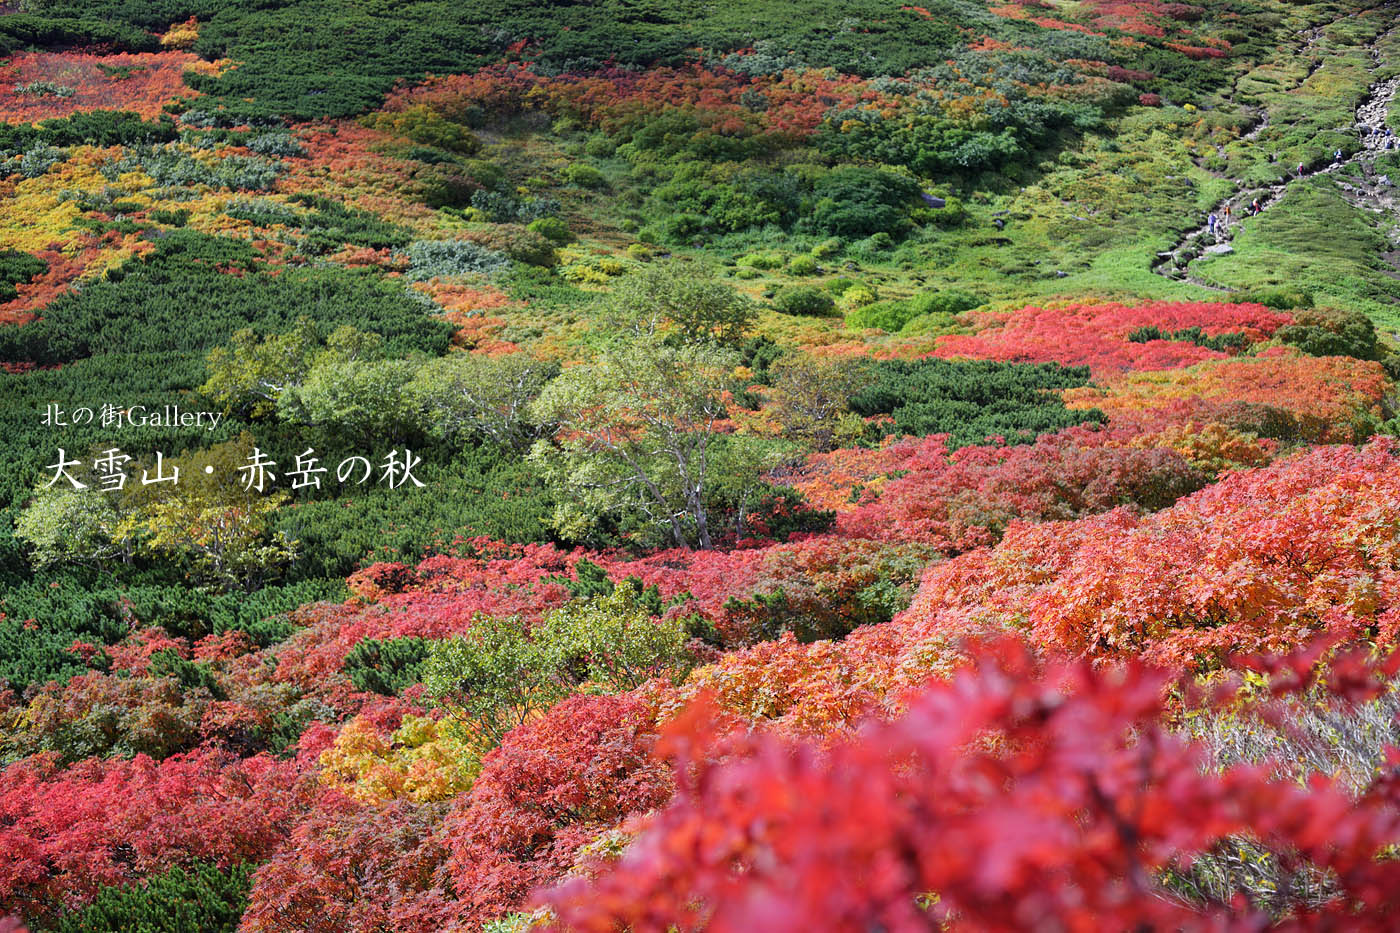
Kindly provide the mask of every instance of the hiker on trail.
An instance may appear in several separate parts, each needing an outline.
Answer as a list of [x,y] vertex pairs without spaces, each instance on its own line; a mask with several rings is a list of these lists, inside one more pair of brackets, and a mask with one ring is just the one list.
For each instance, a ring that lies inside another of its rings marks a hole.
[[1250,206],[1251,215],[1256,216],[1262,211],[1262,207],[1258,198],[1254,198]]
[[1334,163],[1339,164],[1342,160],[1342,150],[1339,148],[1334,151]]
[[1218,219],[1216,214],[1213,212],[1208,215],[1207,224],[1208,232],[1212,235],[1217,235],[1217,229]]
[[1300,178],[1304,175],[1305,171],[1305,164],[1300,161],[1297,171]]

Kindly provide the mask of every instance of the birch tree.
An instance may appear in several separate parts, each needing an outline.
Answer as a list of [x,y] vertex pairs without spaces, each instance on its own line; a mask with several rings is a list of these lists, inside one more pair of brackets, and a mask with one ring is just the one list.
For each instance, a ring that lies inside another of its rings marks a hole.
[[[712,515],[717,463],[742,464],[743,482],[759,484],[759,458],[724,456],[726,446],[747,444],[751,440],[727,435],[728,396],[736,384],[733,373],[738,360],[733,353],[705,344],[670,345],[654,337],[633,339],[610,350],[592,364],[569,368],[546,387],[533,406],[535,421],[558,425],[554,439],[537,441],[530,455],[557,489],[556,528],[566,536],[582,537],[599,518],[611,518],[623,524],[639,519],[674,547],[713,547]],[[725,476],[731,488],[735,477]]]

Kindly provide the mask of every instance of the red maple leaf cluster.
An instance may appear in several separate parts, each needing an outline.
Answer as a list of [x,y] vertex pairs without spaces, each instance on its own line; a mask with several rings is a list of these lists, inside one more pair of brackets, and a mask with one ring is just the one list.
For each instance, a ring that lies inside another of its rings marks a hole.
[[[677,795],[619,861],[596,878],[571,881],[546,896],[559,915],[556,929],[582,932],[630,929],[841,929],[930,930],[946,923],[982,930],[1067,929],[1260,929],[1281,912],[1289,929],[1392,929],[1389,912],[1400,906],[1400,863],[1376,856],[1400,838],[1394,779],[1384,776],[1355,798],[1340,783],[1320,777],[1303,787],[1254,765],[1216,769],[1203,747],[1165,729],[1167,675],[1135,665],[1100,671],[1084,663],[1051,665],[1043,671],[1020,644],[1010,640],[978,651],[976,667],[920,691],[901,716],[830,748],[743,730],[725,735],[730,724],[718,710],[699,705],[669,727],[661,746],[676,759]],[[1318,904],[1280,892],[1275,904],[1190,900],[1163,889],[1161,878],[1240,835],[1332,874],[1333,894]]]
[[1152,326],[1166,336],[1197,327],[1207,337],[1239,333],[1243,348],[1268,339],[1279,328],[1292,322],[1291,316],[1259,305],[1204,302],[1146,302],[1135,304],[1053,304],[1043,308],[1025,308],[1014,312],[970,314],[982,326],[972,335],[947,335],[938,340],[935,354],[944,358],[961,357],[1018,362],[1057,362],[1067,365],[1088,365],[1096,376],[1116,371],[1174,369],[1231,355],[1180,339],[1129,340],[1135,331]]

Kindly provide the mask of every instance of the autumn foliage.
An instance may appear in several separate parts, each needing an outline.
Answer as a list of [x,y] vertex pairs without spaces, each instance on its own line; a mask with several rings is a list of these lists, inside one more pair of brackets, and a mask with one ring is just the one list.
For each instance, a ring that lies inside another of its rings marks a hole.
[[[1043,671],[1015,641],[978,652],[976,666],[921,691],[902,715],[825,751],[806,742],[727,731],[714,708],[695,707],[669,728],[662,744],[675,759],[678,792],[619,861],[594,881],[574,880],[549,894],[562,930],[667,929],[852,929],[927,930],[945,921],[987,930],[1018,930],[1049,923],[1065,928],[1252,928],[1282,909],[1299,928],[1387,929],[1395,903],[1396,864],[1375,856],[1398,839],[1393,780],[1379,779],[1358,798],[1322,776],[1305,787],[1272,777],[1267,768],[1238,766],[1216,771],[1204,749],[1163,728],[1164,690],[1171,678],[1136,665],[1099,672],[1084,663],[1051,665]],[[1322,903],[1191,902],[1163,890],[1161,878],[1242,833],[1335,873],[1336,891]]]
[[[1279,328],[1292,322],[1292,316],[1259,305],[1200,302],[1146,302],[1130,304],[1056,304],[1043,308],[1028,308],[1006,313],[973,313],[978,329],[971,335],[951,335],[938,338],[936,354],[945,357],[964,357],[1015,362],[1057,362],[1067,365],[1089,365],[1096,376],[1124,370],[1167,370],[1233,355],[1225,350],[1199,344],[1224,335],[1238,335],[1234,353],[1267,339]],[[1172,336],[1197,328],[1200,342]]]
[[[1285,289],[1244,281],[1306,177],[1236,227],[1238,255],[1212,261],[1224,301],[1134,299],[1209,292],[1149,276],[1150,251],[1235,177],[1267,186],[1292,155],[1257,160],[1251,138],[1322,152],[1303,115],[1323,84],[1350,121],[1393,40],[1368,9],[1315,31],[1322,4],[1280,17],[1259,0],[1204,6],[1167,0],[1003,0],[987,5],[709,3],[693,25],[667,6],[608,0],[579,4],[345,4],[209,2],[181,4],[32,0],[1,16],[0,382],[21,401],[0,411],[15,469],[0,484],[0,933],[69,933],[131,893],[167,926],[192,925],[168,893],[187,872],[215,878],[241,933],[1049,930],[1390,930],[1400,903],[1400,398],[1380,287],[1311,279]],[[283,466],[247,549],[256,573],[200,576],[197,549],[153,545],[207,536],[204,517],[143,525],[146,493],[59,499],[41,486],[52,439],[91,462],[108,425],[39,425],[46,403],[90,405],[89,386],[115,404],[223,408],[220,429],[123,434],[136,459],[256,438]],[[325,460],[392,444],[419,452],[426,487],[287,488],[289,460],[314,444]],[[1318,68],[1287,93],[1262,59],[1297,38]],[[754,9],[815,10],[768,40]],[[631,50],[574,16],[617,14]]]
[[43,912],[49,904],[81,904],[101,886],[136,878],[188,860],[203,859],[225,865],[268,857],[306,807],[307,799],[294,765],[265,755],[238,761],[215,751],[198,751],[156,763],[144,755],[132,759],[88,760],[68,769],[58,768],[50,757],[36,756],[6,767],[0,782],[0,897],[7,904]]
[[125,109],[151,120],[159,115],[164,104],[174,98],[191,93],[182,80],[187,69],[216,73],[219,68],[187,52],[172,51],[153,53],[127,53],[104,55],[73,52],[33,52],[12,56],[0,74],[0,117],[5,123],[27,123],[94,110]]
[[1322,634],[1393,643],[1400,620],[1400,461],[1390,440],[1377,440],[1363,448],[1319,447],[1262,468],[1237,472],[1161,512],[1141,517],[1123,509],[1073,522],[1012,526],[999,545],[929,569],[905,620],[953,632],[963,631],[969,611],[988,626],[1014,625],[1046,649],[1071,657],[1139,657],[1170,666],[1217,666],[1233,654],[1291,650]]
[[1129,373],[1103,379],[1103,386],[1066,390],[1066,404],[1072,408],[1095,408],[1105,412],[1115,422],[1146,425],[1204,419],[1252,427],[1258,433],[1317,442],[1351,442],[1365,437],[1376,423],[1387,417],[1387,398],[1392,386],[1381,364],[1344,357],[1311,358],[1282,352],[1259,357],[1208,362],[1169,372]]
[[1153,511],[1200,487],[1206,479],[1177,451],[1163,447],[1144,448],[1115,445],[1112,432],[1075,429],[1041,437],[1034,445],[963,447],[949,454],[937,436],[890,447],[888,471],[898,476],[885,482],[865,502],[839,516],[837,530],[853,537],[925,542],[948,556],[995,542],[1010,522],[1067,519],[1125,506]]
[[579,849],[632,814],[650,811],[670,798],[670,772],[650,754],[654,740],[653,717],[645,704],[631,698],[579,697],[564,701],[542,719],[515,730],[487,760],[463,811],[448,818],[445,830],[451,850],[447,867],[468,918],[486,919],[520,904],[533,888],[557,878],[576,861]]

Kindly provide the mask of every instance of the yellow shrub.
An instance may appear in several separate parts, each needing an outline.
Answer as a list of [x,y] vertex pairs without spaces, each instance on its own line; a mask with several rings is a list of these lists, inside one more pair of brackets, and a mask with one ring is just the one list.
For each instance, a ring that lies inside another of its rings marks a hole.
[[452,720],[436,721],[430,718],[406,715],[399,728],[386,738],[367,720],[357,716],[345,725],[331,747],[322,752],[320,782],[327,786],[337,787],[357,798],[369,802],[381,802],[402,798],[423,802],[453,797],[469,788],[479,768],[480,753]]

